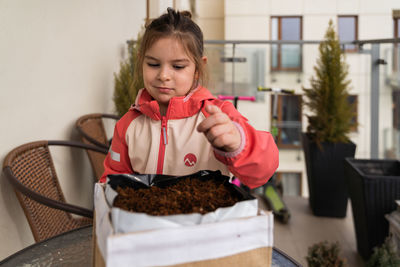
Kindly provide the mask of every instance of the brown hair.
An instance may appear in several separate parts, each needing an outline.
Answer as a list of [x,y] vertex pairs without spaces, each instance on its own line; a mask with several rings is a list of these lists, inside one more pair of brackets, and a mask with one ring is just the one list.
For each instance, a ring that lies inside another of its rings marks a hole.
[[142,38],[138,53],[135,70],[135,80],[143,76],[143,65],[145,53],[155,42],[162,38],[169,37],[175,38],[181,42],[186,52],[195,63],[198,82],[206,86],[207,78],[207,71],[202,59],[204,51],[203,34],[200,28],[191,18],[191,13],[188,11],[184,11],[178,12],[169,7],[166,13],[155,19],[151,23],[146,26],[144,34]]

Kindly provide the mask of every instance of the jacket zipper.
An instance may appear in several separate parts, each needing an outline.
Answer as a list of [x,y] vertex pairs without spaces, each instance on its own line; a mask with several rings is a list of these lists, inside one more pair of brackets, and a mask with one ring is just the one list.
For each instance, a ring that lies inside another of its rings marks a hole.
[[163,116],[161,121],[161,125],[160,144],[158,157],[157,170],[157,174],[161,174],[163,173],[163,169],[165,153],[165,149],[168,142],[167,129],[167,120],[166,116]]

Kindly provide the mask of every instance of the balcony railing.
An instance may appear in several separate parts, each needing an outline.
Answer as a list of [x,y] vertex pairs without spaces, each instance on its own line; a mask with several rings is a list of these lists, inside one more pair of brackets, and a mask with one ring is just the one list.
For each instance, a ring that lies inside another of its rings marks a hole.
[[[258,86],[277,87],[294,89],[297,94],[302,94],[302,88],[309,86],[309,79],[313,74],[313,70],[318,54],[318,45],[321,41],[281,41],[259,40],[207,40],[206,45],[206,54],[209,60],[210,80],[209,88],[214,94],[241,95],[254,95],[259,103],[265,102],[267,106],[270,104],[264,93],[256,91]],[[359,96],[359,123],[362,124],[358,134],[363,135],[368,134],[366,138],[370,146],[361,149],[365,151],[363,156],[374,158],[384,157],[385,148],[378,146],[384,142],[383,129],[392,125],[392,118],[397,116],[391,108],[395,103],[391,103],[390,99],[392,90],[400,90],[399,77],[398,73],[400,61],[399,44],[399,39],[381,39],[379,40],[363,40],[351,42],[342,42],[341,45],[354,44],[358,47],[357,52],[346,53],[346,60],[349,65],[349,78],[352,82],[351,87],[351,93]],[[291,68],[278,70],[274,63],[277,56],[281,56],[282,60],[291,64]],[[266,121],[270,121],[268,107],[263,115]],[[364,119],[369,112],[369,120]],[[279,55],[276,48],[280,46]],[[297,60],[289,60],[293,57]],[[400,107],[398,107],[399,113],[400,119]]]
[[[210,78],[209,89],[215,94],[221,94],[239,96],[244,95],[256,97],[258,103],[263,103],[270,106],[270,101],[265,97],[265,93],[256,91],[258,86],[277,87],[295,89],[296,94],[302,94],[302,88],[309,86],[309,79],[313,74],[313,70],[318,54],[318,44],[322,41],[316,40],[289,41],[255,40],[205,40],[205,48],[209,66]],[[396,119],[400,122],[400,104],[391,100],[392,92],[400,91],[400,38],[394,39],[359,40],[351,42],[341,42],[342,46],[348,44],[357,45],[356,52],[346,54],[346,59],[350,66],[349,77],[352,82],[351,93],[359,95],[358,113],[360,126],[358,132],[359,139],[364,139],[357,143],[364,144],[369,142],[369,147],[363,145],[361,155],[362,157],[379,158],[385,157],[386,147],[378,144],[397,143],[385,141],[384,129],[392,128],[397,131],[400,127],[393,123]],[[290,62],[291,68],[277,70],[274,66],[274,60],[278,45],[280,49],[281,57],[286,63]],[[270,109],[252,106],[252,109],[261,111],[266,123],[260,123],[261,128],[270,128]],[[260,117],[254,120],[260,122]],[[301,65],[296,67],[297,61]],[[292,56],[296,60],[291,60]]]

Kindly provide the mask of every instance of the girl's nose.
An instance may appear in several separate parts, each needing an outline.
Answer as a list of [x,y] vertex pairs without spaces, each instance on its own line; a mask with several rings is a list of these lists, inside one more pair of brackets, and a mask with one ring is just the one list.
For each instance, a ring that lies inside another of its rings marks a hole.
[[171,74],[168,68],[164,67],[160,69],[159,75],[159,79],[163,81],[167,81],[171,79]]

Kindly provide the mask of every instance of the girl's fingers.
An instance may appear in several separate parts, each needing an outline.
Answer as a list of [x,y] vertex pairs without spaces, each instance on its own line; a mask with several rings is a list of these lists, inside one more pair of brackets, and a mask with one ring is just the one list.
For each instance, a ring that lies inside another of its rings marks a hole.
[[213,105],[209,105],[204,109],[211,115],[205,119],[198,125],[197,130],[204,133],[208,141],[215,147],[221,149],[225,151],[235,151],[240,145],[241,140],[240,135],[238,131],[228,116],[218,107]]
[[209,105],[205,107],[206,112],[207,112],[212,115],[213,114],[220,112],[222,112],[222,110],[217,106],[213,105]]
[[229,134],[224,134],[216,137],[212,142],[210,142],[214,147],[227,151],[232,151],[236,150],[235,146],[234,145],[235,143],[233,138],[234,138],[232,134],[228,133]]
[[207,131],[214,126],[218,124],[221,124],[230,122],[230,120],[228,116],[224,113],[217,106],[211,105],[206,107],[206,111],[211,115],[208,117],[198,125],[197,130],[200,132],[205,132]]
[[207,139],[211,142],[217,138],[217,137],[222,135],[225,134],[229,133],[229,129],[223,124],[218,124],[220,125],[216,125],[205,132]]

